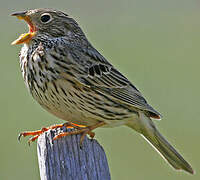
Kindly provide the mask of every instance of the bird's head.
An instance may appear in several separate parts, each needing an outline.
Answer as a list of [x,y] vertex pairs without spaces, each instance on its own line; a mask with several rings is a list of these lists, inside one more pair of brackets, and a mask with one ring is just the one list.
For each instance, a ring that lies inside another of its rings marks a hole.
[[49,38],[60,37],[76,35],[81,36],[83,39],[84,35],[82,31],[75,20],[64,13],[60,11],[49,9],[33,9],[35,10],[31,10],[20,12],[16,12],[10,15],[15,16],[19,19],[25,20],[27,23],[29,28],[29,32],[21,35],[18,39],[11,43],[14,45],[17,44],[29,43],[31,40],[39,35],[44,35]]

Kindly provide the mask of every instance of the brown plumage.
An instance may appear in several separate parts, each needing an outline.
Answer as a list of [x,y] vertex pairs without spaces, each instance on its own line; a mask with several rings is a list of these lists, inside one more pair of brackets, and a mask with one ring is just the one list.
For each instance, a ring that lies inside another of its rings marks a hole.
[[160,119],[161,115],[149,105],[137,88],[99,53],[89,42],[81,29],[75,20],[63,12],[49,9],[37,9],[11,14],[25,20],[29,26],[29,32],[19,37],[13,44],[24,44],[20,54],[20,65],[24,80],[27,87],[34,98],[45,109],[59,118],[70,122],[92,127],[91,130],[99,126],[112,127],[123,125],[127,125],[138,132],[150,142],[175,169],[182,169],[193,174],[192,168],[182,157],[164,138],[157,130],[151,118]]

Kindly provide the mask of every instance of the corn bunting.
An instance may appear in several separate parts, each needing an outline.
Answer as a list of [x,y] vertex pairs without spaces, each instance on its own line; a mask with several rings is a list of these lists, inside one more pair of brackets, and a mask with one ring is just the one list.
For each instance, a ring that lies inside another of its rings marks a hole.
[[151,107],[136,87],[98,52],[87,39],[82,30],[74,19],[66,14],[60,11],[49,9],[35,9],[26,11],[13,13],[12,16],[25,20],[29,27],[29,32],[22,35],[11,44],[23,44],[20,54],[20,66],[26,86],[33,97],[42,107],[59,118],[64,120],[68,123],[53,126],[37,131],[27,132],[21,133],[20,136],[34,135],[30,141],[34,141],[40,134],[47,130],[66,125],[76,128],[75,131],[58,134],[54,139],[67,135],[82,133],[81,142],[87,133],[93,138],[94,134],[92,130],[98,127],[113,127],[125,125],[135,130],[143,136],[162,156],[171,166],[178,170],[181,169],[190,173],[194,172],[192,168],[158,131],[151,119],[161,119],[161,114]]

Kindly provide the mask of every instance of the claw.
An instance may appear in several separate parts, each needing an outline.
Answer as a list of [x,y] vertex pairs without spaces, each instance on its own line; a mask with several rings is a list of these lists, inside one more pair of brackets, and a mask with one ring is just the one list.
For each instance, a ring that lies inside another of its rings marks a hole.
[[59,124],[58,125],[54,125],[46,128],[47,127],[44,127],[40,130],[35,131],[31,131],[23,132],[19,134],[18,139],[20,142],[22,135],[23,137],[30,136],[34,136],[28,140],[28,144],[29,144],[34,141],[43,133],[49,130],[50,129],[54,129],[59,127],[63,127],[63,125]]
[[93,139],[95,137],[95,133],[91,131],[88,132],[88,133],[91,139]]
[[78,125],[73,123],[67,122],[67,123],[55,125],[45,128],[47,127],[45,127],[40,130],[35,131],[31,131],[23,132],[19,134],[18,139],[20,141],[22,136],[24,137],[29,136],[33,136],[28,141],[29,146],[32,142],[33,142],[38,139],[39,136],[50,129],[62,128],[64,126],[68,128],[73,128],[77,130],[69,132],[64,132],[57,135],[52,139],[55,140],[65,136],[78,134],[82,134],[80,140],[80,145],[81,147],[84,139],[84,138],[87,134],[93,139],[95,135],[95,134],[92,130],[98,127],[105,125],[105,123],[104,122],[100,122],[92,126],[88,126],[88,127],[82,125]]
[[28,144],[30,147],[30,144],[36,140],[37,138],[38,140],[39,135],[36,135],[34,136],[30,138],[29,137]]
[[22,135],[22,134],[21,132],[18,136],[18,141],[20,142]]

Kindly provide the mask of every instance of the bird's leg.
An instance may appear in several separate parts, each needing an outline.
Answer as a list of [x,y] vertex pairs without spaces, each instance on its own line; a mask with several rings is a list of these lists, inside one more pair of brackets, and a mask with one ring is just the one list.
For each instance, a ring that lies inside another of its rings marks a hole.
[[80,139],[80,145],[81,147],[84,139],[84,138],[87,134],[92,138],[94,138],[95,134],[95,133],[91,131],[106,124],[105,122],[99,122],[96,124],[91,126],[83,127],[76,128],[77,130],[69,132],[63,132],[55,136],[53,139],[54,140],[58,139],[65,136],[78,134],[82,134],[81,138]]
[[83,128],[86,126],[76,124],[69,122],[65,122],[67,123],[61,124],[53,125],[49,127],[45,127],[40,130],[33,131],[29,131],[23,132],[19,134],[18,138],[19,142],[22,136],[24,137],[29,136],[34,136],[32,137],[28,140],[28,144],[30,145],[30,143],[36,141],[34,140],[38,139],[39,136],[50,129],[52,129],[61,128],[65,126],[67,128],[74,128],[80,130],[78,129]]

